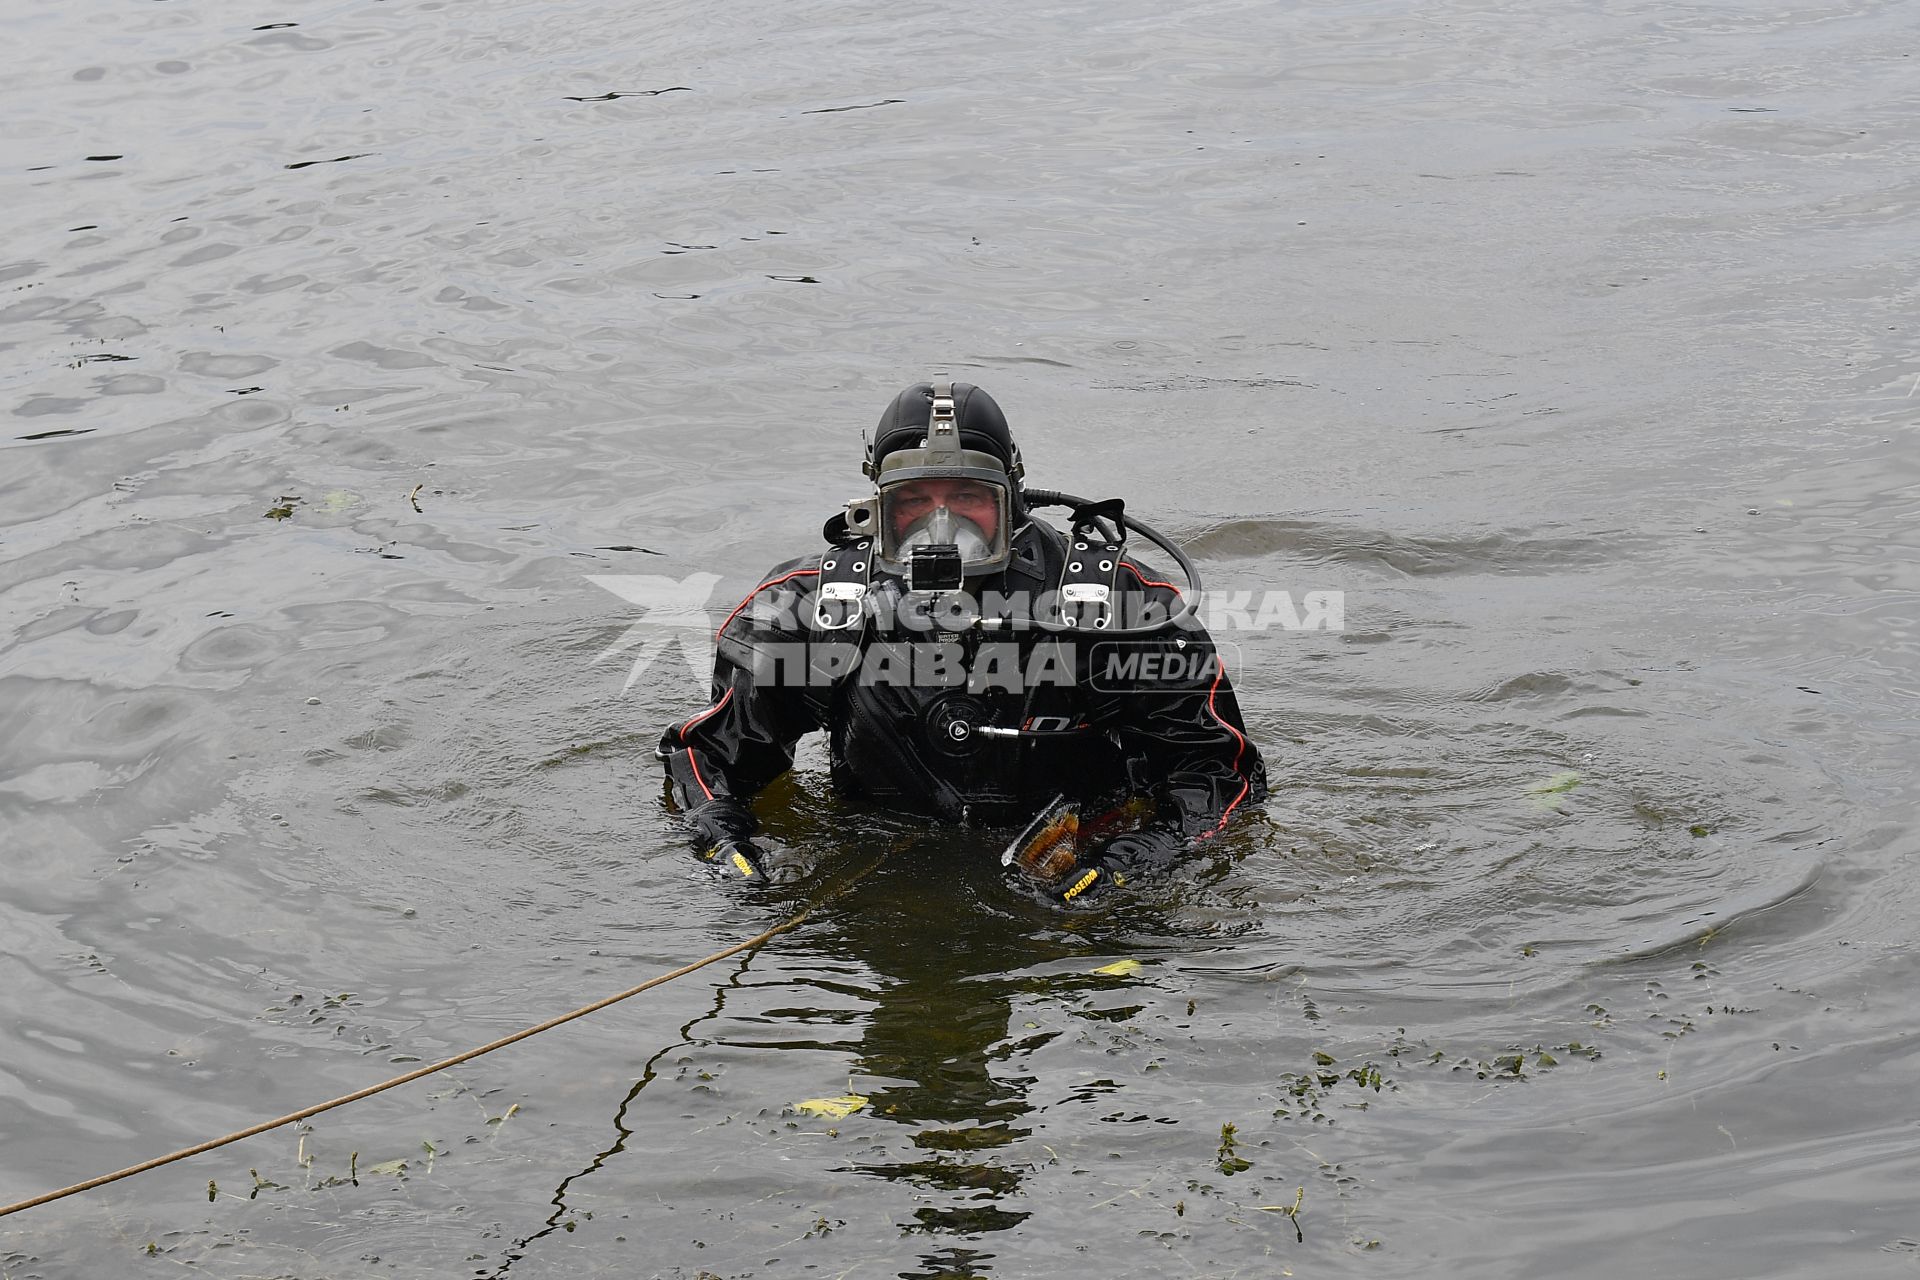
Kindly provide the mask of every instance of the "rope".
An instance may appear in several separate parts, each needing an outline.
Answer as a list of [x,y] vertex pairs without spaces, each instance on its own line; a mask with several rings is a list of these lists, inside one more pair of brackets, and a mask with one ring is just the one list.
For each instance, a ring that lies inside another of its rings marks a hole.
[[[754,948],[804,922],[823,899],[818,900],[785,921],[746,940],[622,991],[541,1023],[445,1059],[348,1094],[147,1161],[0,1208],[0,1218],[146,1172],[345,1105],[452,1067],[597,1011],[729,957]],[[867,873],[863,872],[840,884],[831,896],[838,896]]]

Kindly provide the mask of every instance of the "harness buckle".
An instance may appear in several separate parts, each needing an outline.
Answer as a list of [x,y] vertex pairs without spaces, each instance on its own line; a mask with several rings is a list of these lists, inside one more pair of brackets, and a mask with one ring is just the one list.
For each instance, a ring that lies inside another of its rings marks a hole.
[[[815,596],[813,621],[816,628],[823,631],[845,631],[857,626],[863,621],[863,603],[868,591],[868,584],[863,581],[827,581],[820,584]],[[842,606],[830,613],[828,609],[829,605]]]
[[1103,630],[1115,624],[1119,569],[1124,540],[1103,535],[1095,519],[1081,520],[1082,512],[1111,509],[1108,514],[1117,515],[1121,504],[1116,499],[1106,503],[1092,504],[1076,509],[1074,526],[1067,543],[1054,614],[1064,627]]

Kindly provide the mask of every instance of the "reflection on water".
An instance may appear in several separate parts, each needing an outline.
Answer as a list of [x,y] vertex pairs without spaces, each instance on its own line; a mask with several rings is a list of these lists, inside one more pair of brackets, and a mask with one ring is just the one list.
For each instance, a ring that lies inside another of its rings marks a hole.
[[943,1201],[914,1209],[914,1223],[922,1229],[970,1235],[1013,1227],[1030,1215],[1016,1208],[1021,1170],[994,1162],[994,1152],[1028,1133],[1018,1123],[1031,1109],[1018,1078],[1005,1078],[1020,1062],[1007,1040],[1018,973],[1035,960],[1036,946],[1018,921],[977,909],[960,937],[953,928],[954,846],[919,845],[859,889],[832,917],[832,932],[814,941],[823,952],[859,963],[870,971],[872,997],[853,1050],[861,1076],[875,1079],[869,1091],[872,1114],[909,1127],[918,1158],[846,1166],[848,1172],[903,1181]]
[[[614,1140],[556,1188],[547,1222],[509,1251],[496,1274],[506,1274],[534,1242],[563,1227],[575,1211],[568,1191],[627,1152],[644,1127],[630,1115],[668,1061],[690,1049],[829,1052],[846,1059],[849,1087],[863,1098],[859,1119],[903,1125],[906,1144],[893,1159],[849,1163],[831,1171],[899,1182],[915,1205],[902,1230],[973,1237],[1015,1227],[1031,1215],[1018,1204],[1028,1164],[1022,1151],[1006,1152],[1032,1131],[1020,1123],[1034,1108],[1027,1096],[1026,1056],[1059,1034],[1009,1032],[1018,998],[1050,984],[1029,972],[1037,965],[1087,954],[1090,944],[1008,880],[988,852],[994,841],[972,836],[896,838],[894,851],[848,876],[845,868],[822,867],[806,896],[825,900],[819,923],[805,934],[805,965],[779,982],[745,983],[751,961],[715,990],[713,1003],[651,1057],[613,1116]],[[993,1254],[950,1248],[922,1260],[941,1276],[962,1265],[984,1272]]]

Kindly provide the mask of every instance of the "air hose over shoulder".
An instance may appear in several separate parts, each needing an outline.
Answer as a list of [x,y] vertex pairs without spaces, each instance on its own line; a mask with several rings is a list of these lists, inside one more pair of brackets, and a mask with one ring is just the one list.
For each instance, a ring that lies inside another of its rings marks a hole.
[[[1104,637],[1141,637],[1161,634],[1170,629],[1188,624],[1194,617],[1201,598],[1202,586],[1200,575],[1190,559],[1173,541],[1144,522],[1126,514],[1120,503],[1095,502],[1059,491],[1028,487],[1021,491],[1027,508],[1065,506],[1075,509],[1075,528],[1101,520],[1116,522],[1125,529],[1139,533],[1167,553],[1179,567],[1188,587],[1180,593],[1181,607],[1164,621],[1135,626],[1116,626],[1103,631]],[[1033,619],[1025,624],[1047,632],[1067,634],[1075,629],[1059,623]]]

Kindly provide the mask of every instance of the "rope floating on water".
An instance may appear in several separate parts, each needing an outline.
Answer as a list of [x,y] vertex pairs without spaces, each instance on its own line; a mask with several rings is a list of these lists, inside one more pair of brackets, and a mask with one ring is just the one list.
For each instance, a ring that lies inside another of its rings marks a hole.
[[[790,918],[746,940],[627,989],[531,1027],[360,1090],[147,1161],[0,1208],[0,1218],[146,1172],[345,1105],[452,1067],[597,1011],[729,957],[754,948],[802,923],[818,905],[818,901]],[[841,893],[864,872],[839,886]]]

